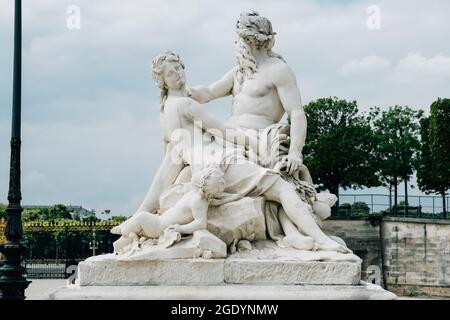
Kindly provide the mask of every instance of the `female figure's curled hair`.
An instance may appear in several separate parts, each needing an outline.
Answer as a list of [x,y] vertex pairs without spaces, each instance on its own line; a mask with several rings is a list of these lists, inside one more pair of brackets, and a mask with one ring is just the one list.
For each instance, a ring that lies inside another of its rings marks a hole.
[[166,61],[175,62],[179,62],[183,69],[185,68],[183,63],[180,58],[179,55],[169,50],[167,50],[160,54],[152,60],[152,75],[157,85],[161,91],[160,100],[160,112],[164,112],[164,104],[167,99],[168,95],[168,89],[165,83],[163,72]]

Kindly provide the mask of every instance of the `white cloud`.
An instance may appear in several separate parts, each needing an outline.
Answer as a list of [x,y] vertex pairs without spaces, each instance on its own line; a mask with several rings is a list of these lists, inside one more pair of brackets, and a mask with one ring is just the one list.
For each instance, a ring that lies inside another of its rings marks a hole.
[[379,57],[375,55],[371,55],[358,60],[354,60],[350,62],[344,64],[339,70],[340,74],[347,76],[354,75],[364,75],[383,74],[389,71],[391,64],[389,60],[385,58]]
[[[251,0],[227,2],[227,6],[205,0],[134,0],[129,2],[117,0],[32,0],[23,3],[23,151],[24,203],[43,202],[67,202],[101,210],[109,208],[116,214],[133,212],[149,185],[162,157],[158,116],[158,92],[151,78],[148,62],[163,49],[174,49],[180,53],[186,65],[188,84],[209,83],[218,79],[235,63],[233,48],[235,20],[242,10],[255,10],[270,18],[277,35],[274,50],[284,56],[297,76],[304,102],[330,95],[357,100],[362,109],[375,105],[405,104],[427,108],[436,97],[449,95],[448,61],[450,56],[450,42],[439,39],[450,39],[450,23],[447,16],[450,9],[450,1],[434,0],[432,5],[422,0],[376,1],[381,10],[381,30],[368,30],[366,26],[367,8],[373,1],[345,1],[289,0],[276,2]],[[0,71],[0,97],[0,129],[0,187],[0,202],[6,201],[9,166],[9,133],[11,94],[13,1],[4,1],[0,16]],[[81,7],[82,30],[66,29],[66,7],[75,3]],[[230,113],[230,99],[223,99],[206,107],[217,117],[224,120]]]
[[450,56],[446,56],[441,54],[438,54],[433,57],[429,58],[424,57],[421,53],[409,53],[408,55],[399,61],[395,71],[397,78],[407,80],[411,82],[426,78],[427,79],[437,81],[450,80]]

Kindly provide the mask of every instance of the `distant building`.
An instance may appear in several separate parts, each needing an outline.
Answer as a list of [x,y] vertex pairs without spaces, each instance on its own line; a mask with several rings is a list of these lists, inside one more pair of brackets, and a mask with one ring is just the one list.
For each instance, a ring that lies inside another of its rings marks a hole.
[[[89,217],[95,217],[96,215],[95,211],[86,209],[81,206],[76,206],[70,205],[65,207],[71,215],[73,219],[75,215],[76,216],[77,216],[81,219],[83,219]],[[47,209],[51,207],[53,207],[49,205],[22,205],[23,209]]]

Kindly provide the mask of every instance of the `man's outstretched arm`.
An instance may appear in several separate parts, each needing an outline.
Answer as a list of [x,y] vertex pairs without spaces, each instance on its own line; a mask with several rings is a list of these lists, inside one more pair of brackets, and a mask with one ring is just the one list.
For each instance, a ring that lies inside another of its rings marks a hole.
[[305,144],[307,128],[307,119],[303,108],[299,91],[294,73],[292,71],[287,65],[283,64],[276,70],[275,83],[280,100],[291,121],[290,128],[290,146],[287,159],[288,161],[288,165],[286,169],[290,174],[294,173],[303,160],[302,151]]
[[219,98],[227,96],[231,94],[234,83],[234,76],[236,71],[236,67],[227,73],[219,80],[208,86],[195,86],[190,88],[191,92],[190,97],[198,102],[203,104],[213,100]]

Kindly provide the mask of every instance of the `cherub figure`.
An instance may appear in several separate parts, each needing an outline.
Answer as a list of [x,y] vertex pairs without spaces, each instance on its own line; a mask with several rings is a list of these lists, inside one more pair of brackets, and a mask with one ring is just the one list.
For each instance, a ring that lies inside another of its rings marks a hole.
[[[209,205],[209,201],[213,198],[222,194],[225,187],[224,174],[220,167],[216,166],[204,168],[192,177],[191,184],[191,189],[186,193],[182,197],[174,206],[161,215],[144,211],[138,212],[121,224],[112,229],[110,233],[122,235],[119,239],[113,243],[114,251],[117,254],[122,253],[132,246],[137,247],[143,240],[159,238],[159,243],[164,242],[166,246],[170,246],[174,242],[180,239],[180,234],[188,235],[193,233],[198,230],[206,229],[207,225],[207,212]],[[178,239],[173,238],[167,239],[174,235],[178,235]]]

